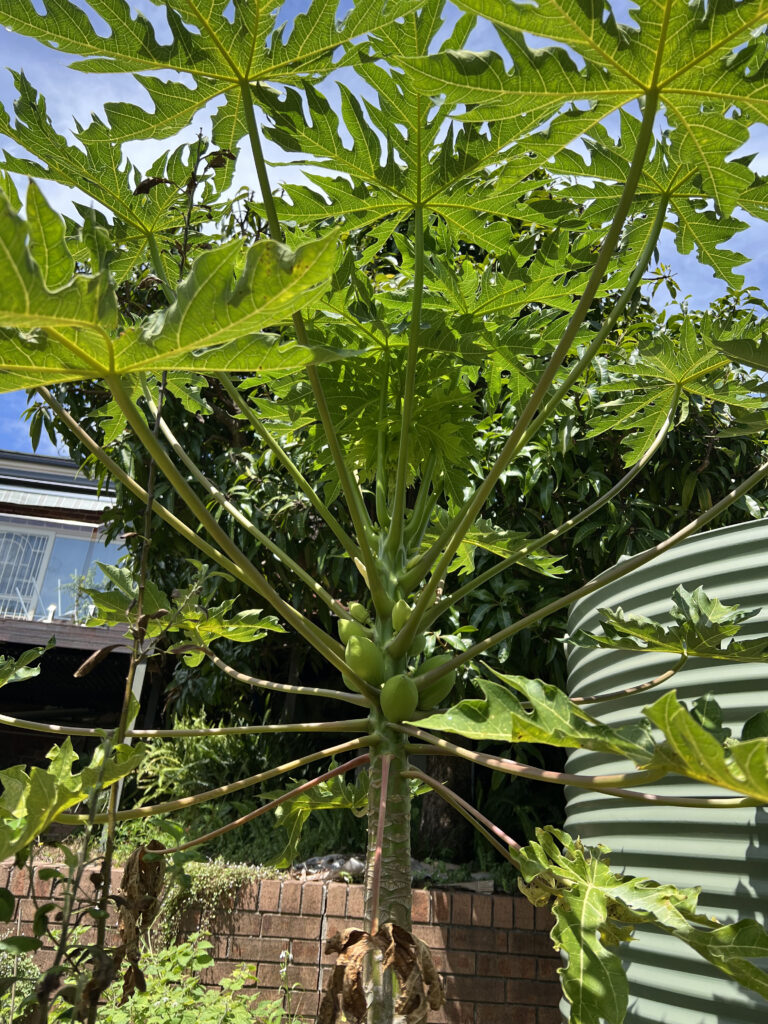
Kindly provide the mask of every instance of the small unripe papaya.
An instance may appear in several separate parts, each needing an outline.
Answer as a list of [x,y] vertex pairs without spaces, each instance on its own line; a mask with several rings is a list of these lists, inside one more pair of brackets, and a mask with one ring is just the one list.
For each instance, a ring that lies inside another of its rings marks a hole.
[[[434,707],[447,697],[455,684],[456,676],[455,670],[452,670],[425,689],[419,691],[418,708],[427,709]],[[448,654],[439,654],[432,656],[424,661],[419,670],[421,675],[451,660],[452,656]]]
[[405,625],[408,621],[412,613],[412,610],[408,602],[403,599],[399,599],[395,604],[392,610],[392,625],[395,632],[399,632]]
[[390,722],[401,722],[412,717],[416,712],[419,694],[414,679],[401,674],[390,677],[383,685],[380,700],[382,712]]
[[368,638],[352,635],[345,648],[345,660],[350,669],[367,682],[375,686],[379,686],[385,678],[385,667],[383,655],[374,642]]
[[351,602],[349,606],[349,611],[353,618],[360,623],[365,624],[369,621],[369,613],[365,606],[359,602]]
[[359,621],[352,619],[340,619],[338,623],[338,632],[341,642],[346,645],[352,636],[362,637],[367,635],[366,627],[362,625]]

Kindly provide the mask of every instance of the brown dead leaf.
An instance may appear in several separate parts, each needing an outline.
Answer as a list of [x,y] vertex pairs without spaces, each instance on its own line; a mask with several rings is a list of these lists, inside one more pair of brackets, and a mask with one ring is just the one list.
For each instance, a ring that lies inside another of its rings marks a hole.
[[163,858],[147,860],[145,856],[148,852],[162,851],[165,846],[153,839],[146,847],[142,846],[133,851],[126,863],[120,887],[124,897],[120,902],[118,911],[120,932],[125,957],[129,966],[125,973],[121,1003],[125,1002],[137,988],[142,991],[143,975],[139,967],[140,952],[139,947],[140,938],[149,928],[159,909],[165,870],[165,862]]
[[403,1024],[426,1024],[429,1009],[438,1010],[443,1004],[442,988],[427,945],[394,923],[387,923],[374,936],[354,927],[330,936],[324,951],[338,953],[337,962],[326,986],[318,1013],[317,1024],[337,1024],[341,1011],[351,1023],[364,1024],[372,992],[371,969],[374,958],[379,961],[382,971],[393,970],[397,981],[395,1008],[396,1019]]

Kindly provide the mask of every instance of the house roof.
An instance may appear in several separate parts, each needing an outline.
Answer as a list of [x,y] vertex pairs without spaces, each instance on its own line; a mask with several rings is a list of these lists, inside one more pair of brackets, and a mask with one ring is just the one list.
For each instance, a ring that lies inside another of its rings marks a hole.
[[99,481],[87,478],[71,459],[14,452],[0,449],[0,512],[17,515],[72,520],[79,522],[99,522],[103,513],[114,501],[113,489],[102,485]]

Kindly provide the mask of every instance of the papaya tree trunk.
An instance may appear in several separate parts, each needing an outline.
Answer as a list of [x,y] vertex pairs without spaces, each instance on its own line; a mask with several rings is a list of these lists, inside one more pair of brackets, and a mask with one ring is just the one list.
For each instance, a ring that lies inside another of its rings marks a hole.
[[[410,932],[411,926],[410,794],[407,780],[401,774],[408,764],[403,737],[388,733],[383,744],[371,752],[368,812],[368,834],[364,902],[365,930],[372,934],[384,924],[391,922]],[[373,957],[367,966],[368,1024],[393,1024],[395,991],[392,971],[381,972],[380,962]],[[386,799],[382,800],[383,774],[386,774]],[[384,772],[385,755],[390,755],[388,771]],[[377,838],[381,834],[381,849],[377,858]],[[384,817],[383,830],[379,827],[382,813]]]

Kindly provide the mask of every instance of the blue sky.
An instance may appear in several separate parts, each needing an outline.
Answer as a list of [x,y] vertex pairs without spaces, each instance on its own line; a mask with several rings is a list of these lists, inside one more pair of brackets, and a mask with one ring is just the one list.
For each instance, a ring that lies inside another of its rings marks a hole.
[[[68,131],[75,119],[87,125],[93,113],[103,113],[103,104],[114,99],[142,102],[143,90],[129,75],[84,76],[68,67],[70,56],[48,48],[34,40],[13,34],[0,27],[0,102],[10,111],[15,93],[9,67],[23,70],[34,86],[46,97],[48,111],[58,131]],[[715,295],[723,294],[725,289],[708,268],[698,263],[694,256],[682,257],[676,252],[670,233],[665,233],[660,251],[661,262],[672,266],[684,294],[690,296],[691,306],[704,307]],[[751,260],[740,269],[749,284],[768,294],[768,231],[764,223],[755,223],[737,236],[729,247],[739,249]],[[26,424],[20,421],[27,402],[24,393],[0,395],[0,447],[20,451],[31,450]],[[169,145],[150,141],[132,145],[129,157],[140,165],[146,165]],[[149,0],[132,0],[131,8],[152,16],[161,41],[167,41],[168,26]],[[759,154],[759,169],[768,173],[768,135],[768,131],[754,137],[744,151]],[[43,187],[50,200],[61,210],[70,210],[71,195],[64,189],[44,183]],[[492,31],[478,30],[472,40],[473,48],[481,49],[492,45]],[[184,137],[192,139],[199,129],[207,130],[209,114],[201,113]],[[282,13],[289,16],[305,5],[301,0],[286,0]],[[619,0],[617,8],[621,14],[635,6],[626,0]],[[39,450],[49,454],[56,454],[45,437]],[[246,160],[241,158],[242,175],[247,178],[249,170]],[[0,146],[13,151],[13,145],[0,136]],[[292,171],[290,176],[295,179],[300,172]]]

